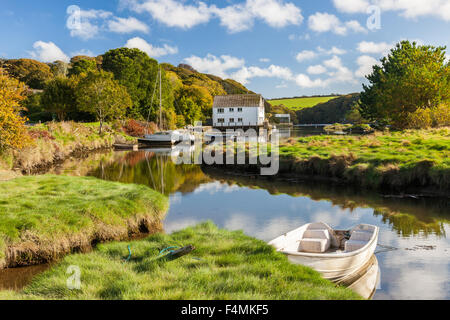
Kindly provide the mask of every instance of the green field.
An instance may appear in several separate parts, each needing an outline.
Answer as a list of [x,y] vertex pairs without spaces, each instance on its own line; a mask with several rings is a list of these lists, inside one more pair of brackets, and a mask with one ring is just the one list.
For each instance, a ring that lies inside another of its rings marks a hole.
[[269,101],[273,106],[282,104],[290,109],[294,111],[298,111],[306,108],[310,108],[315,106],[318,104],[327,102],[335,98],[337,98],[337,96],[332,96],[328,97],[307,97],[301,98],[283,99],[269,100]]

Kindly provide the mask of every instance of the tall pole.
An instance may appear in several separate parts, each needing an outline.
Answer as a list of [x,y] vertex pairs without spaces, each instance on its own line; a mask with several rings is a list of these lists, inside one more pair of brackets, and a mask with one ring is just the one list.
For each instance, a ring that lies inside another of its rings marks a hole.
[[159,77],[160,93],[160,122],[161,130],[163,130],[162,112],[162,80],[161,69],[160,67],[159,73]]

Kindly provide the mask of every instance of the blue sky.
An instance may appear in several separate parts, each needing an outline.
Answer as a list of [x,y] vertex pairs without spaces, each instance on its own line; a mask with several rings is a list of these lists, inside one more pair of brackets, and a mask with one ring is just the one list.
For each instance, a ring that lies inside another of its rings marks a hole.
[[27,57],[43,61],[66,60],[76,54],[99,55],[110,49],[125,46],[140,48],[159,61],[175,64],[188,63],[200,71],[238,80],[254,91],[262,94],[268,98],[302,95],[359,92],[365,75],[393,44],[403,39],[415,40],[423,44],[449,46],[450,0],[407,1],[403,0],[247,0],[212,1],[176,0],[127,0],[65,1],[0,0],[0,57],[10,58]]

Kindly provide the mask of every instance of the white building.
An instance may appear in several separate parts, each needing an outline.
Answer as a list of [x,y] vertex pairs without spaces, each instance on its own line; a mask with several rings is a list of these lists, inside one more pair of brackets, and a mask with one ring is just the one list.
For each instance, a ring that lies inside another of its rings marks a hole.
[[275,114],[275,118],[277,118],[278,119],[280,124],[290,124],[291,122],[291,118],[290,114]]
[[217,96],[214,98],[213,111],[213,127],[219,129],[261,127],[264,125],[265,117],[265,102],[263,97],[258,94],[243,94],[241,95],[237,95]]

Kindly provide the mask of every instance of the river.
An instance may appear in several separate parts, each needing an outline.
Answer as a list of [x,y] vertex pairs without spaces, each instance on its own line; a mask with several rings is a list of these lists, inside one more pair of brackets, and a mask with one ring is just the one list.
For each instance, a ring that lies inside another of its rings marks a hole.
[[373,299],[450,299],[450,199],[418,199],[393,197],[346,186],[306,181],[283,181],[250,176],[231,176],[196,165],[175,165],[168,151],[160,151],[112,152],[93,154],[83,160],[75,159],[66,161],[63,165],[53,169],[51,173],[90,176],[107,180],[143,184],[170,196],[170,209],[164,223],[165,232],[169,233],[208,220],[213,221],[220,227],[232,230],[242,230],[248,235],[267,241],[309,222],[321,221],[340,229],[346,229],[361,223],[375,224],[380,228],[379,245],[376,255],[380,265],[380,281]]

